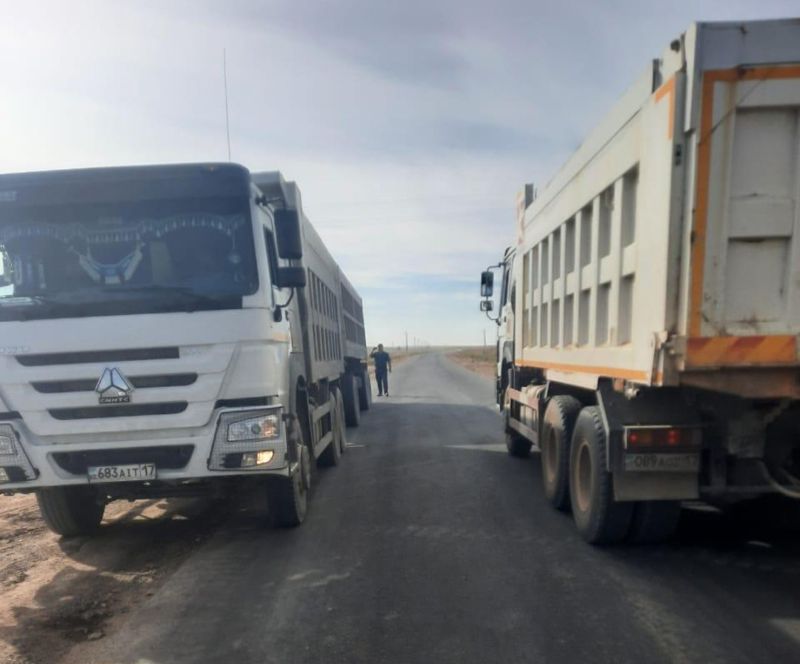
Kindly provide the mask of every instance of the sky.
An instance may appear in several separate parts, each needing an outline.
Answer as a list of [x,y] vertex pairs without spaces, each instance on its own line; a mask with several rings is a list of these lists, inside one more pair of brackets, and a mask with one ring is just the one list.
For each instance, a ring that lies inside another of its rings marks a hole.
[[648,63],[694,20],[733,20],[800,15],[798,1],[724,0],[657,2],[630,0],[540,2],[536,0],[404,0],[400,2],[373,0],[217,0],[0,1],[0,172],[115,165],[227,160],[223,50],[226,56],[231,159],[253,170],[279,170],[301,187],[306,213],[363,298],[368,343],[404,344],[460,345],[493,344],[496,327],[479,312],[479,271],[499,260],[514,236],[515,194],[527,182],[544,185]]

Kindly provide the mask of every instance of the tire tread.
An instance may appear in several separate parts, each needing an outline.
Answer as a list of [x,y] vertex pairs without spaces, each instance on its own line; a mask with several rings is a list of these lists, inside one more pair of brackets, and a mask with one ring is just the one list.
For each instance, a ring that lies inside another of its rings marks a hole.
[[[633,504],[625,502],[615,502],[613,495],[613,477],[604,467],[607,443],[599,408],[594,405],[582,409],[576,423],[570,458],[570,489],[573,508],[573,515],[577,528],[584,539],[591,544],[610,544],[619,542],[625,538],[630,526]],[[592,495],[586,522],[581,524],[582,517],[576,508],[573,492],[572,481],[574,474],[572,467],[575,457],[576,443],[582,434],[586,436],[590,446],[594,448],[594,458],[601,463],[593,463],[594,482],[597,488],[596,494]]]
[[[543,482],[544,482],[545,467],[544,450],[547,443],[548,430],[554,423],[563,433],[564,439],[558,465],[556,487],[552,495],[547,497],[552,506],[558,510],[566,512],[570,510],[569,471],[571,439],[576,421],[582,407],[581,402],[574,397],[567,395],[558,395],[551,398],[545,411],[541,448],[542,454],[541,462]],[[544,489],[547,495],[546,484]]]
[[37,490],[36,496],[41,515],[50,530],[62,536],[69,537],[92,534],[98,530],[104,513],[105,506],[98,503],[96,493],[84,487],[51,487]]

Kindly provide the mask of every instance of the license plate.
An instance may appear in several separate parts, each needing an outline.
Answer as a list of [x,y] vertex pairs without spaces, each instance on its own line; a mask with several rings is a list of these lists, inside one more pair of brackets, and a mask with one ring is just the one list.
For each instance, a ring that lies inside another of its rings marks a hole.
[[694,453],[678,454],[671,453],[667,454],[652,453],[650,454],[625,454],[625,471],[640,471],[669,472],[698,472],[700,461],[699,454]]
[[142,464],[115,465],[92,467],[87,468],[89,482],[118,482],[135,481],[152,480],[156,479],[156,465],[153,463],[146,463]]

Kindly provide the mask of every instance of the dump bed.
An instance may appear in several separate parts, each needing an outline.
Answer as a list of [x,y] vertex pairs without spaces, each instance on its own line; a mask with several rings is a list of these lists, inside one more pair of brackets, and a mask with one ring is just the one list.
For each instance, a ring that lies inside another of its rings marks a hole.
[[553,179],[518,217],[515,355],[517,364],[545,369],[551,378],[593,388],[600,376],[656,385],[690,384],[755,396],[793,395],[800,316],[800,247],[798,243],[800,167],[800,20],[696,24],[670,45],[647,69]]
[[303,212],[300,191],[294,182],[285,181],[279,172],[252,173],[253,182],[270,200],[288,208],[297,210],[300,222],[303,248],[302,262],[307,274],[307,286],[296,295],[301,303],[301,324],[305,341],[304,347],[310,380],[315,383],[323,379],[336,380],[343,373],[346,361],[365,361],[367,354],[364,327],[362,299],[341,270],[314,227]]

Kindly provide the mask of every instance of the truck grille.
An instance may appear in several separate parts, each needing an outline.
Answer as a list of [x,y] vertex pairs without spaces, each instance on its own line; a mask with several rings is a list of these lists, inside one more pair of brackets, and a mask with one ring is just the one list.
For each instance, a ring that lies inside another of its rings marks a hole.
[[180,357],[179,347],[161,347],[159,348],[147,348],[55,353],[16,355],[16,359],[21,365],[29,367],[73,364],[115,362],[147,360],[176,359]]
[[[131,376],[127,378],[134,388],[158,388],[165,387],[186,386],[194,384],[199,376],[195,373],[142,376]],[[97,384],[97,379],[78,379],[76,380],[48,381],[31,382],[32,387],[39,393],[47,394],[94,391]]]
[[75,452],[61,452],[53,454],[53,460],[64,470],[75,475],[85,475],[89,466],[96,466],[148,463],[154,463],[158,469],[177,469],[184,468],[188,463],[194,451],[194,445],[181,445],[179,446],[164,446],[141,448],[129,448],[110,450],[98,450]]
[[175,414],[185,411],[188,405],[184,400],[179,402],[169,402],[145,404],[87,407],[52,409],[48,411],[52,417],[58,420],[73,420],[96,419]]

